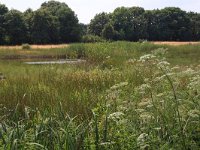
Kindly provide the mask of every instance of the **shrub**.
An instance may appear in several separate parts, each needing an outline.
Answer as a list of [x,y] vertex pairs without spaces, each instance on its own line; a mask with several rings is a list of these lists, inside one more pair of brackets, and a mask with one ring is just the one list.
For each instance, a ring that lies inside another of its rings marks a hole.
[[22,44],[22,49],[26,49],[27,50],[31,49],[31,46],[28,44]]
[[106,41],[102,38],[98,36],[92,35],[86,35],[84,36],[83,36],[81,41],[84,43],[93,43],[100,42],[104,42]]
[[140,43],[144,43],[149,41],[146,39],[139,39],[138,42]]

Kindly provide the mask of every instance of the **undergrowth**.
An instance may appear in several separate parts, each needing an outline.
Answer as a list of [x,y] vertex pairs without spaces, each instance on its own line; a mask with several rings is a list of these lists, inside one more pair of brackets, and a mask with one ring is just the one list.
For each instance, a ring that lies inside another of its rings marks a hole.
[[[189,66],[183,65],[174,65],[176,60],[168,62],[171,51],[168,46],[161,48],[152,45],[148,46],[135,45],[138,47],[133,51],[128,44],[125,51],[123,51],[125,45],[121,43],[109,43],[110,49],[102,43],[96,44],[96,53],[91,44],[81,45],[75,45],[70,48],[68,54],[79,54],[80,58],[86,58],[88,63],[79,65],[65,65],[29,66],[19,63],[1,63],[0,70],[6,78],[0,79],[0,149],[45,149],[54,150],[67,149],[71,150],[80,149],[95,149],[99,150],[104,149],[122,150],[139,149],[161,149],[165,150],[172,149],[200,149],[200,143],[200,65],[194,64]],[[144,47],[148,47],[146,51]]]

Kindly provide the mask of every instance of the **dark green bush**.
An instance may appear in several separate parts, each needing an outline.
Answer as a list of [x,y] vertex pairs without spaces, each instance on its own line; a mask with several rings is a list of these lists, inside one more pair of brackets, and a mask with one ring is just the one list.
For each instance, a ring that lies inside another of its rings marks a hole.
[[81,41],[84,43],[94,43],[101,42],[105,42],[105,39],[102,38],[98,36],[92,35],[86,35],[84,36],[83,36]]

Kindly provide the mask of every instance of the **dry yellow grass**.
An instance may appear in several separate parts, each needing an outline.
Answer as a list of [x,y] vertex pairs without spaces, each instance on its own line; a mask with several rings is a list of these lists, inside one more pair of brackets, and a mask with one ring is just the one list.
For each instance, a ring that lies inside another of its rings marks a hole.
[[[30,45],[32,49],[42,49],[57,48],[63,48],[68,46],[68,44],[61,44],[57,45]],[[23,47],[21,46],[18,45],[14,46],[0,46],[0,49],[20,49]]]
[[151,43],[158,44],[162,44],[175,46],[184,45],[196,44],[200,44],[200,42],[189,42],[191,41],[185,42],[181,42],[171,41],[173,42],[169,41],[171,42],[167,41],[156,41]]
[[[170,41],[171,42],[167,41],[155,41],[150,43],[158,44],[162,44],[175,46],[184,45],[196,44],[200,44],[200,42],[189,42],[191,41],[186,42],[182,42]],[[30,45],[32,49],[42,49],[57,48],[62,48],[67,47],[70,45],[68,44],[59,44],[57,45]],[[14,46],[0,46],[0,49],[22,49],[22,46],[21,45],[18,45]]]

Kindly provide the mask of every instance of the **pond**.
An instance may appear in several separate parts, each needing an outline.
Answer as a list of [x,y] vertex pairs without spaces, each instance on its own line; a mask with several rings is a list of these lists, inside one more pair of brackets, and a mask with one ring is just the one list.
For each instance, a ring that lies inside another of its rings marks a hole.
[[77,64],[86,62],[86,60],[78,59],[64,59],[62,60],[47,61],[37,61],[29,62],[25,62],[25,64],[32,65],[41,65],[56,64]]

